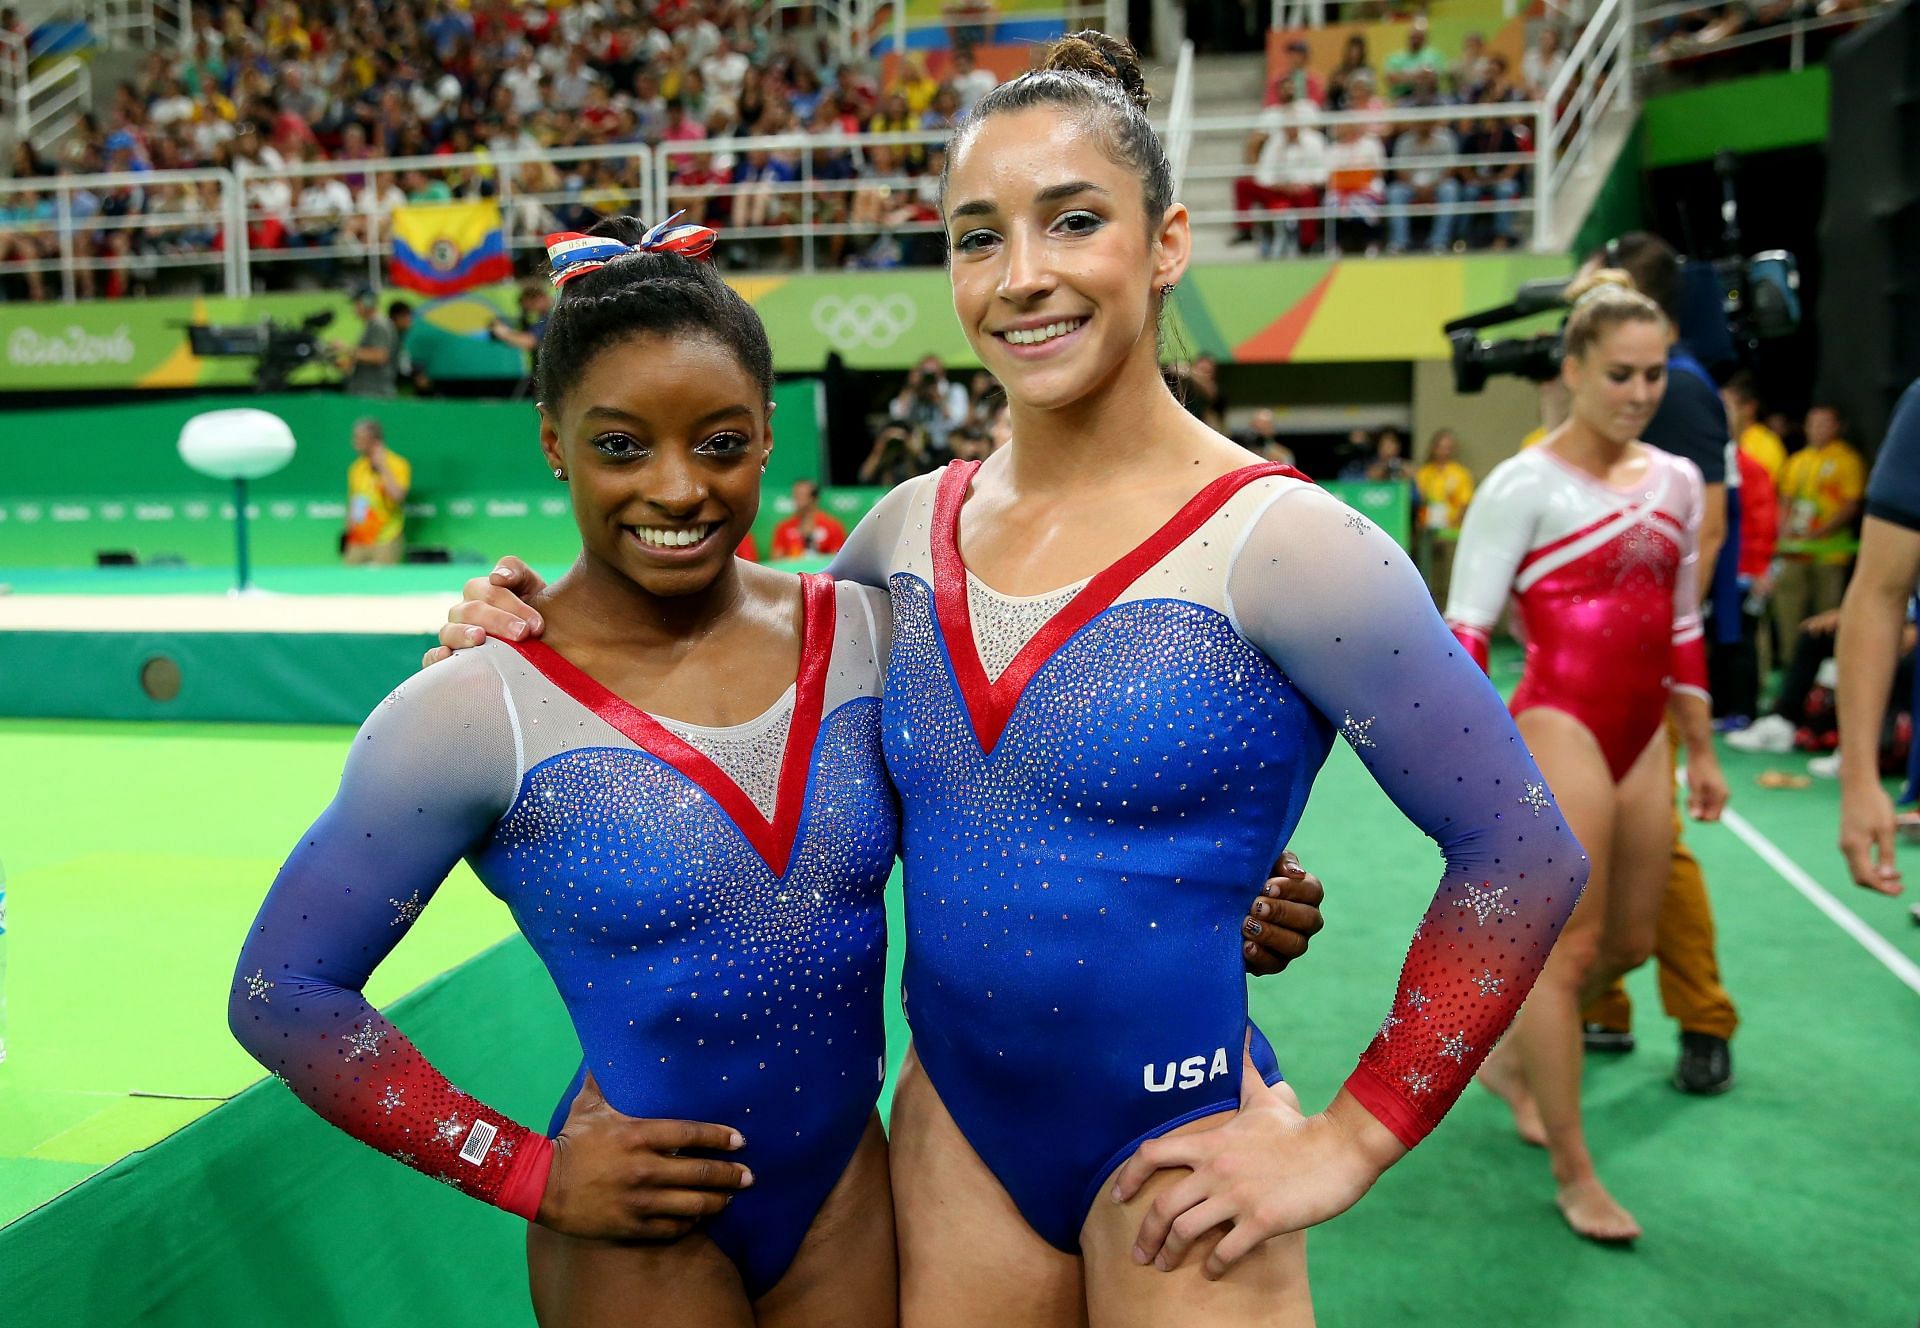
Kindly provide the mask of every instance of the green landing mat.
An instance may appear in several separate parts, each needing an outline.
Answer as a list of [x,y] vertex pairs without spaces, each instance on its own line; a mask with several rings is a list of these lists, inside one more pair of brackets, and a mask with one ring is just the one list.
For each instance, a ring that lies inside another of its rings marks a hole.
[[[11,1060],[0,1071],[0,1197],[13,1212],[92,1165],[27,1155],[63,1135],[105,1153],[148,1145],[0,1232],[0,1300],[8,1327],[265,1324],[528,1326],[521,1224],[379,1157],[321,1123],[270,1080],[181,1127],[140,1105],[85,1129],[135,1088],[226,1095],[256,1075],[224,1030],[224,983],[242,929],[280,854],[329,794],[340,756],[340,730],[0,723],[0,769],[32,772],[0,806],[0,845],[19,907],[9,972]],[[1784,1324],[1911,1328],[1920,1293],[1914,1104],[1920,1079],[1920,998],[1722,826],[1689,828],[1718,905],[1722,964],[1745,1021],[1735,1044],[1738,1086],[1723,1098],[1688,1099],[1668,1087],[1673,1041],[1646,971],[1633,977],[1641,1050],[1589,1064],[1588,1125],[1605,1176],[1649,1231],[1635,1252],[1598,1249],[1569,1237],[1555,1215],[1543,1154],[1518,1144],[1500,1107],[1477,1090],[1354,1210],[1316,1230],[1309,1245],[1321,1323],[1713,1328]],[[1406,939],[1432,891],[1440,860],[1342,749],[1323,773],[1294,846],[1328,884],[1327,929],[1287,975],[1254,983],[1252,1007],[1309,1109],[1333,1094],[1383,1014]],[[521,941],[495,945],[506,916],[465,873],[445,887],[375,984],[381,1002],[476,953],[393,1008],[395,1017],[458,1082],[528,1123],[542,1123],[577,1054],[552,988]],[[1920,931],[1906,921],[1906,904],[1853,890],[1832,851],[1833,786],[1767,795],[1752,780],[1773,762],[1729,755],[1736,798],[1754,826],[1908,960],[1920,959]],[[1920,879],[1920,849],[1902,849],[1905,867]]]

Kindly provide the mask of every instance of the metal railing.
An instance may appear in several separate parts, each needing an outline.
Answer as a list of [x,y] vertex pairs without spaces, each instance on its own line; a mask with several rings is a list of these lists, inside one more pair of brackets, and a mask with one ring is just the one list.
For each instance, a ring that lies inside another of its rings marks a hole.
[[1555,200],[1587,163],[1587,154],[1609,112],[1631,104],[1634,95],[1632,41],[1635,25],[1631,0],[1604,0],[1581,31],[1560,71],[1540,99],[1536,135],[1540,177],[1536,187],[1535,231],[1538,242],[1546,243],[1553,234]]
[[[937,175],[903,170],[903,159],[919,151],[944,150],[951,133],[941,130],[835,136],[789,135],[694,141],[660,146],[654,153],[654,193],[664,214],[687,209],[691,217],[721,225],[728,252],[758,252],[772,241],[785,259],[807,273],[818,270],[823,239],[833,266],[842,266],[851,240],[898,242],[903,237],[944,235],[937,211]],[[743,157],[751,178],[727,182],[711,181],[717,159]],[[874,265],[892,265],[880,257]]]
[[[207,169],[0,180],[0,204],[10,216],[0,223],[0,276],[20,277],[31,293],[53,275],[66,302],[112,292],[112,283],[145,281],[169,270],[195,269],[216,277],[227,294],[238,294],[244,240],[236,178],[226,170]],[[241,233],[239,245],[227,240]],[[103,274],[110,289],[101,290]]]
[[1192,136],[1191,123],[1193,118],[1195,46],[1191,40],[1183,40],[1179,49],[1172,92],[1169,98],[1169,115],[1163,135],[1169,154],[1174,196],[1181,197]]
[[[1332,136],[1344,126],[1359,126],[1363,132],[1428,123],[1451,127],[1460,122],[1509,121],[1516,125],[1516,152],[1457,152],[1446,156],[1384,157],[1373,185],[1362,189],[1331,189],[1326,160],[1313,164],[1288,201],[1222,209],[1188,206],[1194,230],[1272,228],[1300,237],[1299,252],[1333,251],[1338,225],[1349,222],[1379,245],[1397,235],[1410,242],[1413,222],[1428,222],[1427,246],[1473,238],[1467,233],[1485,226],[1487,241],[1519,242],[1525,218],[1536,210],[1537,155],[1520,133],[1538,120],[1539,106],[1529,101],[1480,105],[1309,113],[1293,123]],[[1193,117],[1185,123],[1189,135],[1229,137],[1237,145],[1274,128],[1272,118],[1264,114]],[[1202,182],[1258,178],[1258,165],[1239,162],[1209,166],[1185,166],[1188,198]],[[1417,186],[1411,177],[1432,173],[1438,177],[1431,185]],[[1296,246],[1283,243],[1273,246],[1281,252]],[[1318,242],[1305,242],[1316,231]]]
[[[405,183],[413,174],[461,188],[462,201],[488,199],[499,204],[507,253],[543,249],[545,235],[562,229],[584,229],[607,211],[655,217],[653,151],[644,145],[607,145],[522,153],[471,153],[350,161],[326,160],[269,168],[245,162],[236,163],[234,174],[240,200],[240,256],[233,295],[251,295],[260,270],[296,264],[320,265],[325,273],[363,264],[367,283],[381,285],[382,267],[391,252],[391,217],[395,207],[409,205]],[[351,199],[352,207],[338,206],[342,198]]]
[[[14,135],[42,152],[60,141],[91,110],[93,89],[90,67],[85,56],[70,52],[53,56],[33,50],[31,34],[0,33],[0,119],[11,125]],[[29,19],[33,32],[66,25],[84,31],[92,45],[128,44],[154,49],[162,45],[185,49],[192,36],[191,0],[60,0],[36,8]]]
[[107,44],[123,43],[153,49],[163,46],[185,48],[192,34],[192,0],[91,0],[90,9],[94,28],[99,40]]
[[1644,69],[1666,69],[1678,64],[1691,64],[1734,51],[1784,43],[1788,69],[1798,72],[1805,68],[1807,57],[1807,40],[1810,35],[1856,26],[1872,19],[1891,7],[1897,0],[1869,0],[1861,8],[1824,15],[1798,15],[1788,21],[1749,29],[1715,40],[1699,41],[1688,32],[1674,29],[1677,22],[1693,19],[1717,17],[1725,12],[1725,6],[1682,3],[1660,6],[1640,12],[1634,20],[1640,36],[1635,64]]

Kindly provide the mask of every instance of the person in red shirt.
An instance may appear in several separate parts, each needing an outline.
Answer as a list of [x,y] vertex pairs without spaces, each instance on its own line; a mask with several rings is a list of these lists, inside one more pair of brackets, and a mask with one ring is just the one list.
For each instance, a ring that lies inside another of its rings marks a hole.
[[1741,515],[1737,578],[1745,597],[1741,610],[1740,638],[1731,642],[1714,641],[1709,651],[1710,683],[1716,715],[1724,728],[1739,729],[1757,715],[1761,676],[1756,642],[1760,621],[1753,609],[1752,588],[1764,579],[1772,563],[1778,539],[1777,488],[1761,462],[1744,450],[1737,450]]
[[819,486],[816,481],[803,479],[795,482],[792,488],[793,514],[775,527],[772,543],[772,556],[776,559],[798,558],[811,554],[830,554],[839,551],[845,542],[847,533],[843,525],[819,507]]

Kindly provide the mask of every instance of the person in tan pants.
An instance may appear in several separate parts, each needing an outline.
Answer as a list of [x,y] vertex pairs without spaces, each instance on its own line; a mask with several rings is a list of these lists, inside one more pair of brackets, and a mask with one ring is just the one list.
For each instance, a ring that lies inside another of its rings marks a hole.
[[[1737,1009],[1722,984],[1718,967],[1715,926],[1702,869],[1681,835],[1684,822],[1676,804],[1674,845],[1666,893],[1658,918],[1654,949],[1662,1006],[1681,1027],[1681,1055],[1672,1080],[1681,1091],[1703,1094],[1722,1093],[1732,1086],[1731,1061],[1727,1046],[1739,1024]],[[1622,983],[1618,981],[1583,1011],[1588,1050],[1629,1051],[1633,1049],[1631,1001]]]

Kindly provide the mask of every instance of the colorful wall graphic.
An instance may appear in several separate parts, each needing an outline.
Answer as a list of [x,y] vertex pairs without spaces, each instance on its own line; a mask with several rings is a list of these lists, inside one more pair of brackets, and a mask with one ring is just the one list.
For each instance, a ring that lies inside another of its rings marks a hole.
[[[1568,273],[1569,260],[1556,256],[1482,256],[1220,265],[1191,270],[1174,299],[1179,334],[1190,351],[1247,363],[1435,360],[1449,353],[1439,325],[1463,312],[1500,303],[1524,280]],[[291,322],[325,309],[335,316],[323,335],[353,342],[361,329],[343,295],[319,293],[263,295],[247,300],[208,298],[0,306],[0,391],[246,386],[253,378],[250,360],[198,358],[187,348],[186,323],[253,324],[266,317]],[[817,372],[832,351],[855,369],[902,369],[929,351],[960,367],[974,361],[954,314],[944,272],[936,269],[734,279],[734,284],[766,320],[781,373]],[[409,347],[432,379],[512,379],[523,369],[520,354],[486,336],[494,316],[513,317],[517,288],[502,284],[443,301],[423,301]],[[328,382],[332,370],[310,365],[294,382]]]

